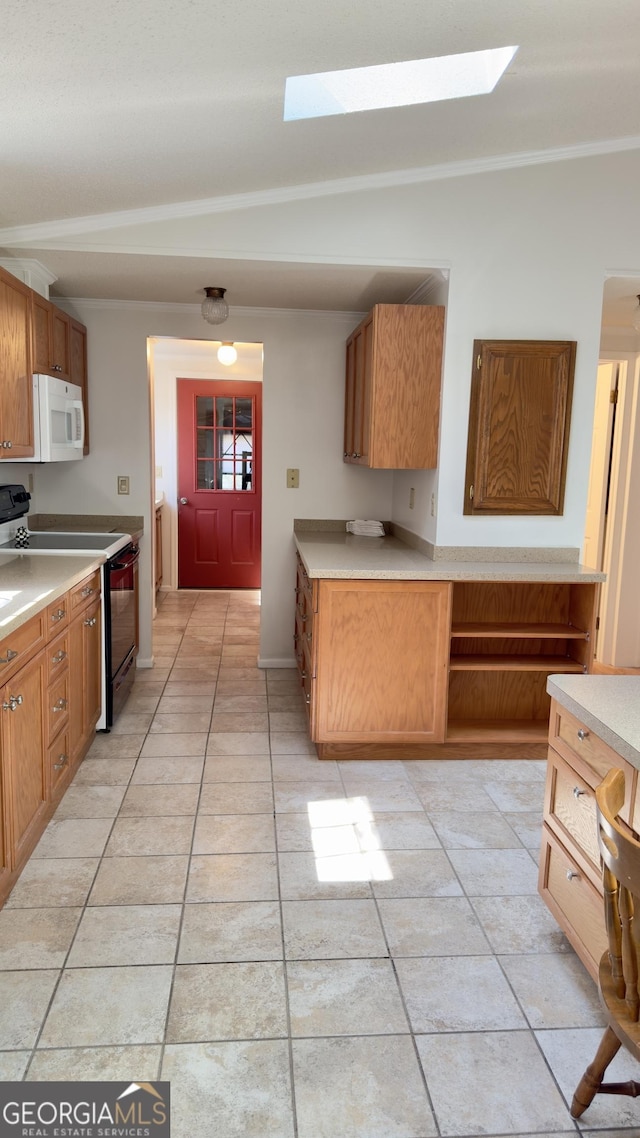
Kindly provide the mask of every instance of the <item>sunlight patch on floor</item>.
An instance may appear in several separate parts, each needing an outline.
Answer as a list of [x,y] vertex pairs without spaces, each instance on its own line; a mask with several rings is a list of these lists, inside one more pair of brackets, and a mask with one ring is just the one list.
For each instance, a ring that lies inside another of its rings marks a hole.
[[322,882],[375,881],[391,880],[393,876],[388,860],[383,850],[369,803],[365,796],[324,801],[309,801],[308,808],[312,845],[315,856],[317,879]]

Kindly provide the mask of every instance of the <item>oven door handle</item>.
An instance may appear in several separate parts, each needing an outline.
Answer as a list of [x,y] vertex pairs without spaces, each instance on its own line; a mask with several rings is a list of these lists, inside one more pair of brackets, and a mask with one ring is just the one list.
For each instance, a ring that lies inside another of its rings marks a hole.
[[139,549],[136,548],[129,556],[127,560],[110,560],[108,563],[108,567],[111,572],[128,568],[136,563],[139,558]]

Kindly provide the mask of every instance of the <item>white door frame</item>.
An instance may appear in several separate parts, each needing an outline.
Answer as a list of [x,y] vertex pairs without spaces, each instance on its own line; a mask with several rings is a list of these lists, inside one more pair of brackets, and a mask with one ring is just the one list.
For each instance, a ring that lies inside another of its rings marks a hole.
[[608,577],[602,588],[597,654],[598,662],[615,667],[640,667],[640,607],[638,603],[638,566],[640,562],[640,443],[640,356],[635,353],[602,354],[600,362],[620,362],[615,432],[613,443],[609,507],[602,568]]

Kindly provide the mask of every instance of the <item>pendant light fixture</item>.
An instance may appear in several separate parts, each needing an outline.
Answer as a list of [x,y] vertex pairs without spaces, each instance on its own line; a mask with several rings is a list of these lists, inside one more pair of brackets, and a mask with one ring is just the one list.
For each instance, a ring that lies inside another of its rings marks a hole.
[[232,342],[223,342],[217,352],[218,361],[225,366],[232,366],[237,360],[238,354],[237,350]]
[[226,320],[229,314],[229,306],[225,299],[226,288],[208,286],[204,290],[206,295],[201,306],[201,310],[204,320],[213,325],[221,324]]
[[636,331],[640,332],[640,294],[637,293],[638,305],[634,311],[632,321],[632,326]]

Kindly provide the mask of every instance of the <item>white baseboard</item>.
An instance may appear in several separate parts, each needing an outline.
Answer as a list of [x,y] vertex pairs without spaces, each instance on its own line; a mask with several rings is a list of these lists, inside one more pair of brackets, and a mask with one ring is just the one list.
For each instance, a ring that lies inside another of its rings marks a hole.
[[139,669],[151,669],[154,665],[154,657],[146,658],[141,658],[139,655],[136,659],[136,667]]
[[287,658],[267,658],[259,657],[257,663],[259,668],[264,669],[291,669],[296,668],[296,661],[294,656]]

